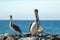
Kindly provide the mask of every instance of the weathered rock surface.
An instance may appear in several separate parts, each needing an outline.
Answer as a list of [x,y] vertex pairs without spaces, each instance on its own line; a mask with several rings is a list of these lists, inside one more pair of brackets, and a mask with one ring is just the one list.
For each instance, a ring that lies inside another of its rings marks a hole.
[[9,37],[5,40],[19,40],[13,37]]
[[0,40],[60,40],[60,35],[52,34],[53,35],[49,34],[42,34],[42,33],[38,35],[32,36],[30,35],[32,34],[26,34],[22,37],[21,35],[13,34],[6,33],[4,34],[0,34]]
[[0,40],[3,40],[4,36],[4,34],[1,34],[0,36]]

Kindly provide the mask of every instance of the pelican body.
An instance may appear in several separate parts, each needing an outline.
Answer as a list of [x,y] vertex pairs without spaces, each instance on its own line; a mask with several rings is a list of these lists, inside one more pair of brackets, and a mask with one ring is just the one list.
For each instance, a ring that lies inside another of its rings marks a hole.
[[42,32],[43,30],[43,29],[39,24],[39,22],[38,11],[36,8],[35,11],[34,10],[35,14],[36,19],[35,22],[31,23],[30,27],[30,31],[31,35],[34,35],[38,32]]
[[22,33],[21,30],[17,25],[13,24],[12,19],[12,15],[10,15],[10,24],[9,24],[11,29],[20,33]]

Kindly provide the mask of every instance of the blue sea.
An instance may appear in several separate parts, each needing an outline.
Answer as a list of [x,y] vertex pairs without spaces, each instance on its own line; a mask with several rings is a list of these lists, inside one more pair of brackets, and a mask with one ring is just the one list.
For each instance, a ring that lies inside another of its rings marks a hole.
[[[56,34],[60,34],[60,20],[40,20],[40,24],[44,29],[44,33],[49,33],[50,34],[51,33]],[[34,22],[34,20],[13,20],[13,23],[18,26],[19,26],[19,27],[22,31],[23,35],[25,33],[29,33],[30,32],[29,29],[30,25],[29,27],[30,23],[30,22]],[[10,21],[8,20],[0,20],[0,34],[9,33],[14,33],[14,30],[11,30],[9,26]]]

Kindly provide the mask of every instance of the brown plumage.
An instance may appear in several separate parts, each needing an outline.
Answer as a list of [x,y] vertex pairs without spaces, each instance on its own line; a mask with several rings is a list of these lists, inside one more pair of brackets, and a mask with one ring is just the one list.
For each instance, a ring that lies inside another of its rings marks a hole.
[[34,10],[35,14],[35,18],[36,18],[35,22],[31,23],[30,26],[30,32],[32,36],[37,34],[39,31],[39,33],[43,31],[43,29],[39,24],[39,18],[38,13],[38,9],[36,9]]
[[20,28],[16,25],[12,23],[12,15],[10,15],[10,28],[20,33],[22,33]]
[[22,33],[20,28],[16,25],[11,23],[11,26],[14,30],[19,32]]

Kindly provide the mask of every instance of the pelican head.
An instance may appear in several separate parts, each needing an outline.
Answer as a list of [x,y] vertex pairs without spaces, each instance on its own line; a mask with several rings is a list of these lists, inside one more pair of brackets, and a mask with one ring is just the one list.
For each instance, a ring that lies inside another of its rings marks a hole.
[[10,15],[10,22],[12,22],[12,15]]
[[39,21],[38,10],[39,9],[35,9],[34,11],[36,19],[36,23],[37,22]]
[[35,16],[38,17],[38,9],[35,9],[34,12],[35,12]]
[[12,17],[12,15],[9,16]]
[[38,12],[38,9],[33,10],[36,12]]

